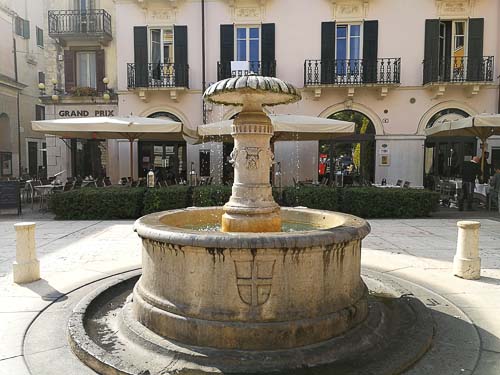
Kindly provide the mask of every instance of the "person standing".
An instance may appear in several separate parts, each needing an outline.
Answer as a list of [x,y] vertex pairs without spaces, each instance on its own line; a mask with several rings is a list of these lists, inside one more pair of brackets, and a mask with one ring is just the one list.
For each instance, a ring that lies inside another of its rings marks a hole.
[[498,167],[495,167],[495,173],[493,177],[491,179],[490,183],[492,187],[492,199],[495,200],[496,198],[497,206],[497,207],[500,213],[500,166],[496,166]]
[[463,166],[462,177],[462,192],[461,197],[459,200],[459,210],[463,212],[464,206],[464,202],[467,201],[467,209],[472,211],[472,204],[475,185],[476,178],[481,174],[480,159],[478,156],[474,156],[471,161],[464,162]]

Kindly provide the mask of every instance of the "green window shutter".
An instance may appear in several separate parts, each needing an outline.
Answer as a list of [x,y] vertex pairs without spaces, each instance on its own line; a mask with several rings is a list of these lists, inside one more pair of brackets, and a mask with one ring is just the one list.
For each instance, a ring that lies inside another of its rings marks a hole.
[[135,87],[148,87],[148,56],[147,33],[147,26],[134,26],[134,52],[135,74]]
[[378,46],[378,20],[372,21],[364,21],[363,28],[363,81],[366,83],[372,83],[377,82],[377,68]]
[[468,53],[467,76],[467,81],[481,81],[485,79],[485,76],[483,60],[484,27],[484,18],[469,18]]
[[275,76],[276,72],[274,71],[275,53],[275,23],[269,23],[267,24],[262,24],[261,28],[262,32],[261,45],[261,53],[262,75],[265,76]]
[[425,26],[425,41],[424,56],[423,83],[437,82],[439,74],[439,39],[440,23],[439,19],[427,19]]
[[225,25],[220,25],[220,59],[219,64],[218,79],[223,79],[231,77],[231,63],[234,59],[234,25],[230,24]]
[[321,83],[324,84],[333,83],[335,80],[335,40],[336,22],[322,22],[321,29]]
[[183,25],[179,26],[174,26],[174,55],[175,85],[181,87],[188,87],[188,33],[187,26]]

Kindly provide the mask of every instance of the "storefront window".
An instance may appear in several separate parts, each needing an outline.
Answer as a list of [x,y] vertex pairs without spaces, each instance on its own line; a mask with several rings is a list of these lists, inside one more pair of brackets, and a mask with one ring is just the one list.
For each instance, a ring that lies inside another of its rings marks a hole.
[[[328,179],[335,180],[335,175],[342,175],[343,185],[361,185],[367,182],[373,182],[375,169],[375,127],[368,117],[359,112],[350,110],[338,112],[328,117],[334,119],[354,122],[356,125],[355,134],[329,141],[321,141],[319,145],[319,169],[318,167],[319,180]],[[333,175],[329,172],[333,170]]]
[[[187,176],[186,165],[187,165],[186,158],[186,142],[147,141],[139,141],[139,177],[145,177],[150,170],[154,171],[156,178],[160,181],[164,181],[170,184],[174,184],[180,181],[185,181]],[[173,114],[168,112],[157,112],[147,117],[154,118],[167,118],[178,122],[182,122],[179,118]]]
[[106,176],[107,166],[107,142],[103,140],[72,139],[71,143],[72,153],[73,176],[83,178],[88,177],[101,178]]
[[[469,160],[476,155],[476,137],[431,137],[427,138],[425,143],[424,166],[424,186],[428,188],[433,188],[438,181],[442,179],[448,179],[461,178],[463,163]],[[426,129],[446,121],[451,121],[470,116],[466,112],[455,108],[449,108],[436,113],[429,121],[426,125]]]

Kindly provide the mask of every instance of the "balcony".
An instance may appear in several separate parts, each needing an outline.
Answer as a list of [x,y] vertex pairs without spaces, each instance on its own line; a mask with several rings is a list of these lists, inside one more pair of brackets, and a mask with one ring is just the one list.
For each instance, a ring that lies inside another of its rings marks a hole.
[[435,90],[435,97],[443,96],[447,86],[464,86],[469,97],[477,94],[482,86],[494,83],[494,56],[469,57],[464,56],[462,57],[456,57],[442,58],[435,61],[431,60],[423,60],[423,85]]
[[189,67],[187,64],[165,63],[150,63],[141,65],[137,65],[133,63],[127,63],[127,85],[129,90],[137,90],[141,99],[146,100],[146,90],[161,90],[170,91],[170,95],[173,100],[177,100],[177,91],[189,88]]
[[98,41],[105,46],[112,38],[111,15],[103,9],[93,9],[91,10],[50,10],[48,13],[49,36],[60,41],[63,45],[73,41]]
[[381,97],[387,96],[389,86],[396,86],[400,84],[401,66],[401,58],[380,58],[376,60],[354,59],[320,60],[305,60],[304,67],[304,87],[310,87],[315,89],[315,97],[321,96],[321,88],[326,87],[348,87],[348,97],[354,97],[355,87],[370,86],[381,87]]
[[219,61],[217,64],[217,79],[220,80],[228,78],[235,77],[244,76],[253,73],[263,76],[276,77],[276,61]]

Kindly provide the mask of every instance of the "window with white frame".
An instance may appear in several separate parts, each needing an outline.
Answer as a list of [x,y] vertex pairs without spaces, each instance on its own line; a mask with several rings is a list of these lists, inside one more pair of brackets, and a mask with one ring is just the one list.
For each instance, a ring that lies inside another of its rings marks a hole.
[[260,61],[260,27],[256,26],[238,26],[235,28],[236,36],[235,61]]
[[351,72],[357,69],[358,61],[355,61],[361,59],[361,47],[362,41],[361,37],[362,29],[361,24],[338,24],[336,27],[336,31],[335,50],[337,62],[337,74],[346,74],[348,66]]
[[76,53],[77,86],[82,87],[89,87],[96,88],[96,55],[95,51],[81,51]]
[[172,27],[167,27],[163,28],[156,28],[150,29],[150,45],[149,52],[150,50],[149,62],[156,64],[165,64],[174,62],[174,35]]

